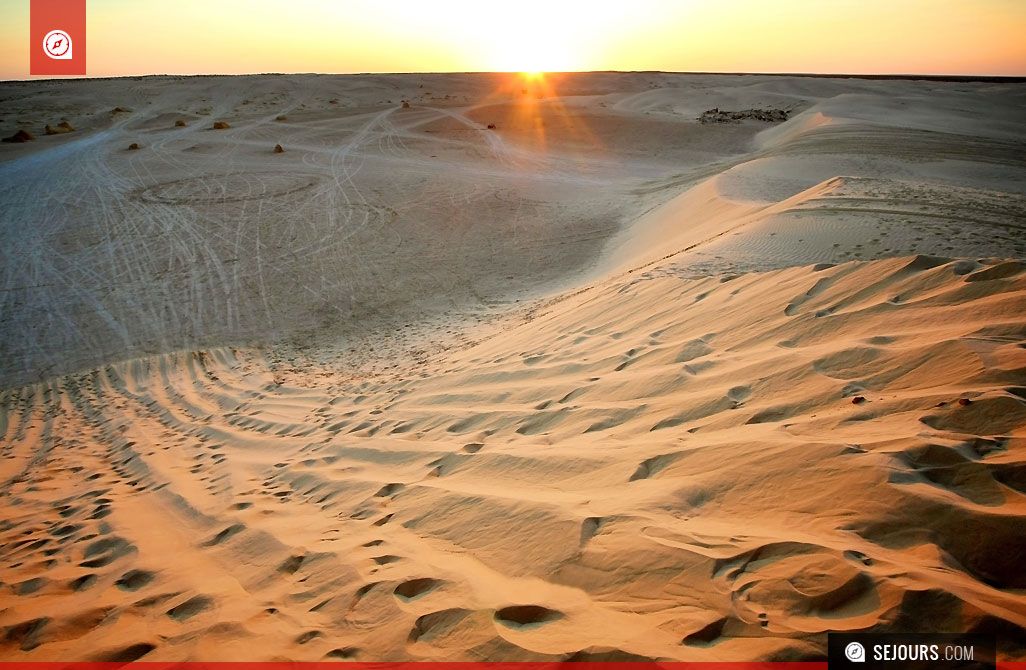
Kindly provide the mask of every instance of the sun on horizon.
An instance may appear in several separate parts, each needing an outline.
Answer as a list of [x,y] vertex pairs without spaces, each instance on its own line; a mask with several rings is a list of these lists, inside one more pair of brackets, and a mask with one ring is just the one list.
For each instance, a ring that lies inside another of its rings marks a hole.
[[[931,6],[924,0],[873,0],[815,4],[794,0],[766,3],[759,0],[728,0],[722,3],[701,3],[694,0],[636,0],[631,3],[588,3],[575,0],[523,0],[515,7],[483,4],[475,0],[440,0],[430,3],[401,0],[388,4],[372,0],[294,0],[288,13],[277,12],[271,4],[232,0],[215,3],[179,0],[171,12],[161,5],[120,0],[89,4],[88,77],[170,74],[461,72],[503,72],[642,71],[782,73],[1026,75],[1026,3],[992,0]],[[28,2],[0,6],[0,80],[28,77]]]

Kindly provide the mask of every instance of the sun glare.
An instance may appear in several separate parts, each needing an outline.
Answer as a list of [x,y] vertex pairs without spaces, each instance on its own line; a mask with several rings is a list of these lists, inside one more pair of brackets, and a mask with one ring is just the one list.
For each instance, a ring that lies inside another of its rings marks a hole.
[[535,76],[547,72],[575,70],[578,66],[573,52],[564,45],[536,37],[508,44],[496,44],[493,48],[495,52],[493,59],[496,71],[521,72],[527,75]]
[[[576,31],[565,31],[562,26],[573,25],[572,15],[567,14],[565,9],[553,15],[554,10],[543,11],[541,2],[531,2],[531,9],[538,11],[528,11],[504,18],[504,29],[501,34],[490,34],[484,46],[487,54],[486,58],[491,64],[489,69],[508,72],[520,72],[526,75],[536,75],[547,72],[574,71],[583,65],[581,60],[586,51],[582,36]],[[547,16],[541,21],[540,16]]]

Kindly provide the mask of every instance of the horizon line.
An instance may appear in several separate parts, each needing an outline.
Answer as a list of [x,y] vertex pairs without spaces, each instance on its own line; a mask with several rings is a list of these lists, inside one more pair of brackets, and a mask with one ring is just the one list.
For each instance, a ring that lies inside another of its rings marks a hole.
[[[956,82],[1026,83],[1026,75],[955,74],[885,73],[827,73],[805,72],[737,72],[657,70],[569,70],[565,71],[546,71],[542,74],[563,75],[610,74],[662,74],[696,76],[751,76],[893,80]],[[370,71],[352,72],[263,72],[241,73],[157,73],[137,75],[86,76],[76,75],[61,77],[14,79],[0,80],[0,84],[77,80],[96,81],[121,79],[215,77],[292,76],[369,76],[444,75],[512,75],[524,73],[513,70],[481,71],[466,70],[441,71],[374,72]]]

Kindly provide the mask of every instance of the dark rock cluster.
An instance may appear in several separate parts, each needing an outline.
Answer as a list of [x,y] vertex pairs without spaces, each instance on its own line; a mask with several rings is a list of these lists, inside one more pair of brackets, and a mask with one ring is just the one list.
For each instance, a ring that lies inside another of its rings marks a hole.
[[749,109],[738,111],[728,111],[715,108],[704,112],[699,118],[700,123],[736,123],[745,120],[755,120],[767,122],[779,122],[786,121],[788,117],[788,111],[780,109]]

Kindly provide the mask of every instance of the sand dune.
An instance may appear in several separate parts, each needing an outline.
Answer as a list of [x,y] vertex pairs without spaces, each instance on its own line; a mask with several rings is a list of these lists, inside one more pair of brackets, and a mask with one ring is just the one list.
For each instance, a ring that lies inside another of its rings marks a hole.
[[[643,74],[567,76],[551,82],[560,95],[490,75],[142,79],[131,83],[69,81],[59,94],[39,84],[3,84],[3,118],[68,116],[77,132],[4,147],[0,157],[4,268],[0,467],[0,651],[8,660],[822,660],[828,631],[970,631],[996,634],[1000,658],[1026,660],[1026,542],[1026,274],[1023,127],[1012,115],[1025,89],[991,84]],[[786,107],[793,113],[785,123],[699,124],[702,110]],[[54,169],[69,181],[59,196],[39,186]]]

